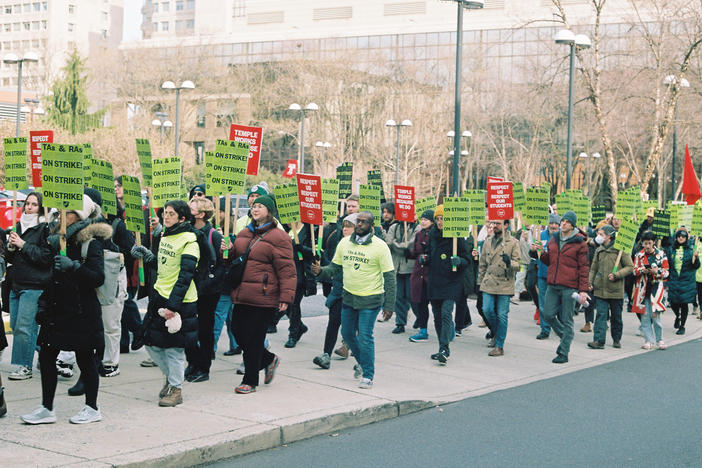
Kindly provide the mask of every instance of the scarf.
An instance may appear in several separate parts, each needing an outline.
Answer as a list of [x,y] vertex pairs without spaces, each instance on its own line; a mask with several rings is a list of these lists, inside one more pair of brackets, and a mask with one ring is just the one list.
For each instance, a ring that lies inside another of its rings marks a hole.
[[21,232],[23,233],[39,224],[39,222],[43,222],[43,217],[40,218],[38,213],[36,214],[28,214],[23,212],[21,216],[19,221],[21,228]]

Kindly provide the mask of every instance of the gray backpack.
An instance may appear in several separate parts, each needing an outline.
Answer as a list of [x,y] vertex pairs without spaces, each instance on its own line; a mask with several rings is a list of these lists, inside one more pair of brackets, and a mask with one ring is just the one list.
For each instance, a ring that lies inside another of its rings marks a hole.
[[[119,297],[120,289],[127,289],[125,288],[120,288],[120,283],[126,284],[126,272],[124,266],[123,254],[106,249],[103,249],[104,261],[104,283],[100,287],[96,288],[97,297],[102,307],[110,305],[116,302]],[[81,258],[85,261],[87,255],[90,242],[95,239],[91,239],[82,243],[81,248]]]

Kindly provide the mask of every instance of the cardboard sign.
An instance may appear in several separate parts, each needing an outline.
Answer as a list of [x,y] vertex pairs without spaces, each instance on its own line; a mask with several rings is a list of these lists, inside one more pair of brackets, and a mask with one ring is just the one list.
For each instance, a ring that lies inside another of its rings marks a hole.
[[229,140],[246,143],[248,144],[249,152],[247,161],[246,175],[258,175],[260,160],[260,155],[262,143],[262,127],[255,127],[236,124],[231,124],[230,131]]
[[102,200],[102,212],[109,215],[117,215],[117,203],[114,188],[113,168],[111,163],[98,159],[91,160],[91,176],[89,185],[100,193]]
[[212,182],[212,170],[214,159],[214,151],[205,151],[204,155],[205,175],[205,191],[209,196],[217,192]]
[[670,213],[669,224],[669,228],[670,232],[675,232],[679,226],[679,211],[681,207],[685,205],[685,202],[676,202],[668,201],[668,212]]
[[144,234],[146,234],[146,228],[144,216],[142,209],[142,201],[140,183],[137,177],[122,175],[122,183],[125,212],[125,222],[127,230]]
[[319,225],[323,225],[322,192],[321,176],[306,174],[296,174],[297,182],[300,212],[300,220],[304,223]]
[[144,186],[148,187],[152,187],[152,157],[149,140],[147,139],[142,139],[136,138],[136,148],[143,180]]
[[396,221],[411,222],[415,222],[416,217],[414,201],[415,195],[415,189],[411,186],[403,186],[395,185],[394,190],[395,216]]
[[381,220],[381,187],[368,184],[367,185],[361,184],[359,187],[359,212],[368,211],[372,213],[376,220]]
[[181,162],[180,157],[174,157],[157,158],[152,161],[152,179],[153,197],[152,204],[154,208],[163,207],[167,201],[180,200],[182,196],[181,183],[182,185],[181,171]]
[[415,214],[417,217],[421,217],[422,213],[427,210],[435,210],[436,206],[436,202],[434,197],[426,197],[415,200]]
[[[698,200],[693,207],[693,214],[691,226],[691,235],[698,236],[698,237],[702,236],[702,200]],[[655,224],[655,217],[654,222]]]
[[443,200],[444,207],[443,226],[443,237],[466,237],[470,235],[470,228],[468,204],[467,199],[459,197],[445,197]]
[[83,165],[82,145],[71,145],[47,143],[42,145],[42,183],[43,205],[52,208],[68,210],[83,210]]
[[468,206],[468,216],[469,224],[473,226],[481,225],[485,223],[486,210],[485,205],[486,192],[483,190],[475,189],[473,190],[466,190],[463,194],[463,198],[466,199]]
[[559,213],[564,213],[567,211],[572,211],[571,194],[566,192],[562,192],[555,195],[554,199]]
[[91,171],[92,159],[92,147],[90,143],[83,143],[83,177],[85,185],[90,186],[90,181],[92,173]]
[[31,156],[30,154],[32,173],[32,185],[36,188],[42,187],[42,143],[52,143],[54,134],[52,130],[46,130],[44,131],[30,131],[30,142]]
[[26,168],[27,154],[27,137],[13,137],[11,138],[3,138],[5,165],[5,184],[4,186],[6,190],[23,190],[28,188]]
[[525,201],[523,184],[520,182],[513,182],[513,191],[514,211],[523,212],[525,205]]
[[541,225],[545,226],[548,224],[549,208],[550,192],[544,189],[543,185],[540,187],[528,187],[525,196],[525,212],[523,215],[527,224]]
[[282,177],[289,178],[293,178],[296,176],[297,172],[297,160],[293,159],[289,159],[287,163],[286,167],[283,172]]
[[692,224],[693,216],[694,205],[681,205],[678,210],[678,226],[684,226],[690,228]]
[[624,219],[632,219],[634,215],[640,212],[642,204],[640,189],[637,185],[619,193],[617,203],[616,214],[617,218]]
[[331,223],[335,223],[338,218],[339,190],[339,181],[336,179],[322,179],[322,205],[324,222]]
[[280,221],[283,224],[289,224],[300,221],[300,214],[298,190],[296,180],[294,180],[288,184],[280,184],[275,187],[275,199]]
[[380,203],[386,203],[386,198],[384,193],[382,179],[382,175],[380,170],[369,170],[367,173],[367,179],[368,185],[372,185],[380,187]]
[[345,199],[349,197],[352,193],[353,183],[353,162],[344,162],[336,168],[336,177],[340,184],[339,189],[339,195],[340,199]]
[[590,211],[590,199],[585,197],[579,197],[572,199],[572,208],[576,215],[576,217],[580,226],[587,226],[588,222],[591,218]]
[[624,219],[622,222],[615,239],[614,248],[620,250],[626,254],[630,254],[634,247],[636,237],[638,233],[638,227],[635,222]]
[[248,164],[249,150],[248,143],[229,140],[217,139],[215,148],[211,171],[211,184],[213,192],[206,192],[210,196],[233,194],[245,194],[246,170]]
[[661,239],[670,235],[670,212],[667,210],[656,210],[655,212],[653,225],[652,228],[653,233],[656,234],[657,238]]
[[605,205],[591,205],[591,220],[595,225],[606,218],[606,210]]
[[489,181],[487,184],[487,195],[488,217],[491,220],[508,220],[514,218],[513,188],[511,182],[505,181]]
[[657,209],[658,204],[658,200],[649,200],[645,201],[642,201],[638,215],[638,221],[642,221],[646,220],[646,213],[650,207],[655,209],[653,210]]

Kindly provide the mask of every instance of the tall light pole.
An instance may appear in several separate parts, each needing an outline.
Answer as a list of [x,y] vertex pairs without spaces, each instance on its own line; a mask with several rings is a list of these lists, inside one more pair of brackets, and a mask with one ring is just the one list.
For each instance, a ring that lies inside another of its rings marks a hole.
[[168,113],[164,112],[155,112],[156,119],[152,120],[152,125],[159,127],[160,139],[161,144],[163,139],[164,128],[170,128],[174,125],[169,119],[167,121]]
[[[455,136],[456,134],[454,130],[451,130],[446,133],[447,137],[452,140],[454,146],[454,150],[449,151],[449,155],[455,160],[454,154],[456,154],[455,147]],[[460,142],[460,138],[464,138],[467,140],[472,137],[472,133],[467,130],[462,132],[460,136],[459,141]],[[460,157],[467,157],[468,151],[463,149],[460,153]],[[459,194],[455,187],[455,178],[454,180],[454,193]],[[458,166],[453,165],[453,170],[456,171]],[[459,181],[460,179],[460,172],[459,174]],[[460,143],[459,144],[459,150],[460,148]]]
[[581,152],[578,157],[587,159],[587,189],[588,197],[592,199],[591,182],[591,162],[592,158],[597,158],[597,159],[601,157],[600,153],[596,152],[590,155],[584,152]]
[[399,123],[397,123],[391,119],[385,122],[386,127],[396,127],[396,162],[395,167],[395,185],[399,185],[399,177],[400,155],[400,133],[401,127],[412,127],[412,122],[406,119]]
[[457,32],[456,47],[455,92],[454,123],[454,140],[453,171],[453,193],[460,196],[459,185],[460,139],[461,99],[462,48],[463,14],[463,9],[482,9],[484,5],[484,0],[454,0],[457,4]]
[[328,142],[317,141],[315,144],[315,147],[320,148],[321,148],[321,157],[322,169],[324,169],[325,163],[325,153],[327,148],[331,147],[331,144]]
[[306,113],[311,112],[317,111],[319,108],[317,104],[312,102],[308,103],[303,109],[298,103],[294,103],[289,106],[288,110],[299,112],[300,116],[301,123],[300,128],[300,136],[299,140],[300,144],[300,154],[298,164],[298,173],[304,173],[304,150],[305,152],[304,139],[305,135],[304,130],[304,125],[305,121]]
[[[672,163],[671,186],[671,194],[670,199],[674,201],[675,195],[675,178],[676,164],[677,142],[677,126],[678,104],[678,100],[676,97],[674,108],[673,131],[672,154]],[[664,84],[668,87],[690,88],[689,82],[684,77],[679,81],[675,75],[668,75],[664,80]]]
[[7,54],[3,57],[3,63],[8,64],[17,64],[18,68],[17,94],[16,111],[16,136],[20,137],[20,123],[21,101],[22,75],[22,70],[24,62],[30,63],[34,62],[34,63],[38,62],[39,58],[37,54],[33,52],[26,52],[21,59],[15,54],[11,53]]
[[184,89],[194,89],[195,87],[193,82],[189,80],[184,80],[180,86],[176,87],[173,81],[166,81],[162,83],[161,88],[167,90],[175,90],[176,94],[176,107],[175,130],[175,144],[174,155],[178,157],[179,135],[179,101],[180,91]]
[[566,185],[566,189],[571,189],[572,158],[572,120],[573,108],[573,86],[575,67],[575,54],[576,48],[585,49],[591,47],[591,41],[587,36],[580,34],[576,35],[570,30],[565,29],[559,31],[555,38],[555,43],[567,45],[570,47],[569,79],[568,121],[567,138],[567,162]]
[[21,112],[30,114],[30,122],[33,122],[33,118],[34,114],[41,115],[45,114],[44,109],[40,105],[40,101],[35,98],[25,98],[24,100],[27,105],[21,107]]

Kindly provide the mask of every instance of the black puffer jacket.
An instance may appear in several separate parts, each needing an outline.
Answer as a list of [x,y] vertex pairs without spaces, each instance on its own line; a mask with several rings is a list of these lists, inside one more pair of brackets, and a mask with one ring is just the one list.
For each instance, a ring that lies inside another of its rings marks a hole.
[[460,259],[460,265],[454,273],[451,262],[453,238],[443,238],[442,231],[434,226],[430,232],[429,259],[429,279],[427,292],[429,300],[456,300],[463,291],[464,269],[468,266],[469,258],[469,254],[466,248],[465,240],[462,238],[457,238],[457,255]]
[[28,289],[42,289],[51,282],[52,274],[51,270],[53,263],[53,258],[51,250],[47,242],[48,228],[46,223],[40,223],[22,233],[20,223],[17,223],[17,234],[26,242],[21,250],[6,250],[6,262],[11,265],[8,270],[8,275],[12,288],[16,291]]

